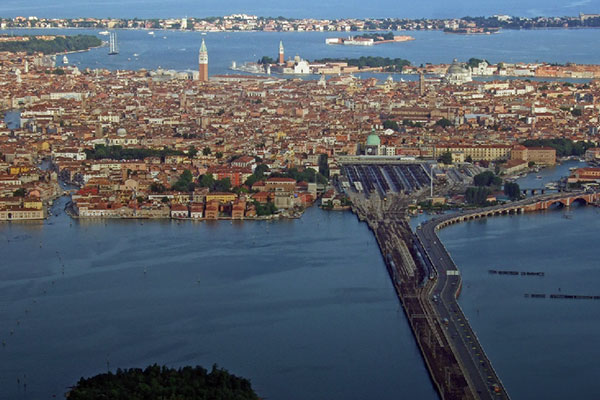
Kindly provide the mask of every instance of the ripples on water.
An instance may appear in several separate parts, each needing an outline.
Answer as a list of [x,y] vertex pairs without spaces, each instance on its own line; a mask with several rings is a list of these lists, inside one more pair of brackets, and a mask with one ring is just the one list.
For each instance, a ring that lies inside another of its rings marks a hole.
[[[74,221],[62,214],[52,217],[44,224],[0,224],[0,250],[4,260],[0,267],[0,339],[7,344],[0,349],[0,399],[61,397],[66,387],[83,377],[113,369],[144,366],[155,362],[172,366],[218,363],[232,372],[250,378],[259,395],[272,399],[395,399],[400,391],[420,400],[437,398],[371,233],[350,213],[328,213],[312,208],[298,221],[228,223],[179,223],[168,221]],[[21,384],[27,379],[27,396]]]
[[[574,396],[580,399],[595,399],[598,393],[596,377],[600,375],[600,368],[596,361],[600,356],[597,340],[600,335],[600,300],[533,299],[524,297],[524,293],[599,295],[600,269],[598,265],[597,244],[600,225],[600,210],[592,207],[573,207],[566,219],[564,209],[519,216],[502,216],[455,225],[441,230],[440,235],[463,275],[463,288],[460,303],[512,398],[517,399],[539,398],[552,399],[564,399]],[[545,277],[490,275],[488,269],[545,272]]]

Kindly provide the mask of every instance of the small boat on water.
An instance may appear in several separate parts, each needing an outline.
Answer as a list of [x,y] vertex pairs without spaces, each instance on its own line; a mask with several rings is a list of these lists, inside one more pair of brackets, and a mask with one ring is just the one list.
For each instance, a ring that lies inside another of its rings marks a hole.
[[154,31],[150,31],[149,33],[148,31],[148,35],[154,35],[155,34]]
[[69,61],[66,55],[64,55],[62,61],[64,65],[70,64],[69,63]]
[[99,31],[99,35],[107,36],[111,33],[108,31],[101,31],[100,33]]
[[537,177],[536,175],[536,179],[542,179],[542,176],[538,175]]

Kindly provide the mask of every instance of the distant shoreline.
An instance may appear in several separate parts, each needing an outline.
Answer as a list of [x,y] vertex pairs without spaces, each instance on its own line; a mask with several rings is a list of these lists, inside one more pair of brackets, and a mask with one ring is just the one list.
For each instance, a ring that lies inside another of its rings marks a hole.
[[[17,30],[74,30],[97,31],[109,30],[122,31],[157,31],[170,32],[193,33],[259,33],[288,34],[292,33],[313,34],[324,34],[329,33],[333,35],[344,33],[340,31],[302,30],[279,31],[265,30],[206,30],[188,30],[164,28],[131,28],[85,27],[8,27],[0,29],[0,36],[4,31]],[[531,28],[503,28],[494,33],[500,33],[504,31],[540,31],[549,30],[553,31],[562,30],[568,31],[585,30],[600,30],[600,27],[533,27]],[[466,33],[444,32],[444,29],[427,29],[423,30],[399,29],[391,32],[435,32],[477,36],[486,35],[481,33],[473,34]],[[374,29],[372,30],[362,30],[356,32],[369,33],[378,33],[391,31],[388,29]]]

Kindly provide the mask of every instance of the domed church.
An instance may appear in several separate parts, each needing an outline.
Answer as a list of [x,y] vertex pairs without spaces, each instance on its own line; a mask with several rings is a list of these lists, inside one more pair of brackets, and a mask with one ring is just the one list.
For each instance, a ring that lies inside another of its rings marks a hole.
[[378,135],[374,133],[374,130],[367,138],[365,146],[365,155],[370,155],[374,156],[379,155],[380,150],[381,141]]
[[470,67],[465,63],[458,62],[458,60],[454,59],[452,64],[448,69],[444,78],[444,81],[449,84],[456,85],[461,85],[467,82],[472,82],[472,72]]

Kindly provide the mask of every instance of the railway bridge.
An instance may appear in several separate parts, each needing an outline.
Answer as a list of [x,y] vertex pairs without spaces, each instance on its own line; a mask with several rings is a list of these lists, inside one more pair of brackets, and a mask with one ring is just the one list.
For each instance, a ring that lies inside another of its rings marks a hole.
[[442,228],[455,223],[493,216],[499,215],[518,214],[529,212],[546,210],[554,206],[563,207],[569,207],[574,204],[578,204],[585,205],[600,202],[600,193],[578,192],[561,192],[527,199],[516,202],[461,213],[444,217],[438,220],[437,228]]

